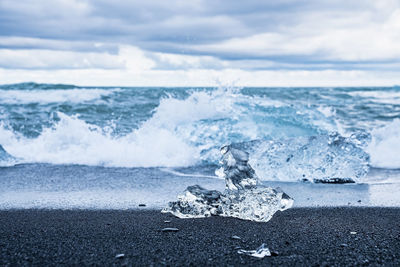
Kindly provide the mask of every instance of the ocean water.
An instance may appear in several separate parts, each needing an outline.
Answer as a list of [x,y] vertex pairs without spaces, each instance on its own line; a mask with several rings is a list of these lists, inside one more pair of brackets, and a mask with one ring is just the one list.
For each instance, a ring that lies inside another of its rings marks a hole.
[[[70,85],[24,83],[0,86],[0,208],[135,208],[140,202],[150,207],[161,207],[189,185],[199,184],[210,189],[224,189],[224,182],[213,173],[219,166],[221,145],[231,145],[249,153],[249,162],[264,183],[281,187],[293,197],[297,206],[338,205],[400,206],[400,200],[397,193],[400,187],[400,87],[374,88],[240,88],[232,87],[206,88],[167,88],[81,87]],[[357,183],[342,185],[315,184],[314,179],[349,178]]]

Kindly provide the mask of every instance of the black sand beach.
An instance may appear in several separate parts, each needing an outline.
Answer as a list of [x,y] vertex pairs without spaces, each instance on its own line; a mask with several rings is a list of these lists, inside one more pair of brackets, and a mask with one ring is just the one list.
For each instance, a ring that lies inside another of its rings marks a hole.
[[[341,266],[358,265],[400,265],[400,208],[296,208],[278,213],[268,223],[260,223],[228,218],[216,217],[200,219],[178,219],[169,214],[162,214],[158,211],[144,210],[135,211],[41,210],[13,210],[0,212],[0,266],[41,265],[116,265],[151,266],[168,265],[172,266],[191,265],[197,266],[208,265],[220,266],[241,265],[257,266],[284,265],[312,266],[317,265]],[[237,253],[239,247],[245,249],[255,249],[263,243],[273,252],[274,256],[259,259]],[[164,227],[175,227],[180,230],[176,232],[161,232]],[[233,235],[240,236],[240,240],[231,238]],[[117,259],[116,254],[125,254]]]

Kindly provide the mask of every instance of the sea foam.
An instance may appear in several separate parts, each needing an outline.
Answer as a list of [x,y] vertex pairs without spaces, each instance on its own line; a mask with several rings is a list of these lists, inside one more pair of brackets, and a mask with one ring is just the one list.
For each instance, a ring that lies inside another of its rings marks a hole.
[[57,113],[61,120],[52,127],[44,129],[40,136],[36,138],[28,138],[15,134],[9,130],[2,128],[0,130],[0,142],[7,151],[15,157],[23,159],[22,162],[34,163],[75,164],[95,165],[108,166],[124,167],[177,166],[187,166],[195,163],[197,151],[166,129],[159,128],[155,129],[148,126],[134,131],[128,135],[120,137],[114,137],[107,131],[95,125],[89,124],[75,116],[68,116],[62,113]]

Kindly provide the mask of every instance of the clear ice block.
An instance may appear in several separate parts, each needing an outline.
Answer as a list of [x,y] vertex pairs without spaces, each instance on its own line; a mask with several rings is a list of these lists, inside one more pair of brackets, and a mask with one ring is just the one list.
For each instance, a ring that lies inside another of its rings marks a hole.
[[336,133],[328,135],[305,137],[301,137],[283,140],[255,140],[248,142],[236,143],[229,146],[233,149],[240,150],[249,154],[248,161],[259,178],[278,181],[292,181],[307,180],[311,182],[323,182],[333,178],[339,183],[354,182],[358,182],[367,174],[369,167],[369,155],[363,150],[368,136],[361,135],[348,137],[344,137]]
[[169,212],[180,218],[191,218],[208,217],[214,215],[229,217],[233,217],[241,219],[265,222],[271,219],[275,212],[285,210],[289,208],[293,205],[293,199],[291,198],[280,189],[275,189],[260,185],[254,170],[248,163],[248,153],[229,146],[225,146],[221,148],[222,157],[221,161],[222,167],[215,172],[220,176],[224,178],[226,183],[226,189],[224,193],[214,190],[208,190],[203,188],[198,185],[190,186],[179,196],[177,201],[171,202],[168,205],[162,212]]

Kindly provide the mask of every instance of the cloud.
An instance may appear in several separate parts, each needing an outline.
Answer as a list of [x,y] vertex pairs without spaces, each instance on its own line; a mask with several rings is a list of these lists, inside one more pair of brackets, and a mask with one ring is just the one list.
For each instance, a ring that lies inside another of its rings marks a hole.
[[89,69],[93,68],[110,69],[121,69],[125,67],[125,63],[123,59],[118,56],[112,55],[105,53],[95,53],[91,52],[87,53],[82,52],[60,51],[37,49],[33,50],[27,49],[11,50],[13,49],[0,49],[0,68],[19,69]]
[[386,71],[360,71],[318,70],[314,71],[284,70],[268,70],[250,71],[238,69],[225,69],[221,70],[203,69],[179,70],[150,70],[132,71],[127,69],[121,70],[88,69],[52,70],[22,70],[0,69],[0,80],[4,83],[16,83],[20,82],[33,81],[41,83],[61,83],[85,86],[172,86],[192,87],[193,86],[215,86],[227,84],[238,86],[326,86],[330,87],[337,86],[391,86],[395,84],[400,84],[398,76],[398,72]]
[[0,36],[0,49],[37,49],[56,50],[67,51],[90,52],[105,52],[111,54],[117,54],[119,49],[119,45],[114,43],[93,42],[81,41],[67,41],[61,40],[47,39],[24,37],[16,37]]
[[[195,76],[212,79],[219,75],[230,77],[227,73],[240,73],[240,77],[258,77],[259,73],[268,73],[269,77],[276,77],[270,73],[282,73],[288,76],[293,71],[300,82],[302,70],[308,73],[324,73],[323,77],[330,79],[326,73],[333,71],[337,77],[355,77],[365,80],[364,76],[352,75],[358,71],[377,77],[374,73],[388,73],[392,75],[400,70],[400,2],[396,0],[342,0],[332,1],[328,0],[230,1],[195,0],[191,1],[175,0],[168,1],[156,0],[143,1],[69,0],[23,0],[19,1],[1,0],[0,5],[0,68],[6,73],[8,69],[25,71],[36,77],[40,73],[45,76],[53,70],[59,74],[75,70],[83,71],[90,76],[95,73],[127,80],[124,75],[134,75],[133,83],[145,82],[142,77],[157,79],[154,75],[160,75],[160,81],[167,77],[178,77],[196,82]],[[348,72],[349,76],[344,75],[341,71]]]
[[315,13],[311,12],[294,26],[278,31],[265,32],[243,37],[236,37],[212,44],[198,45],[193,46],[194,50],[201,53],[210,53],[224,58],[243,59],[261,59],[261,58],[283,62],[316,64],[320,63],[324,64],[359,63],[375,61],[382,63],[382,61],[399,61],[400,53],[400,7],[387,13],[388,16],[375,21],[371,19],[372,11],[349,14],[345,12]]

